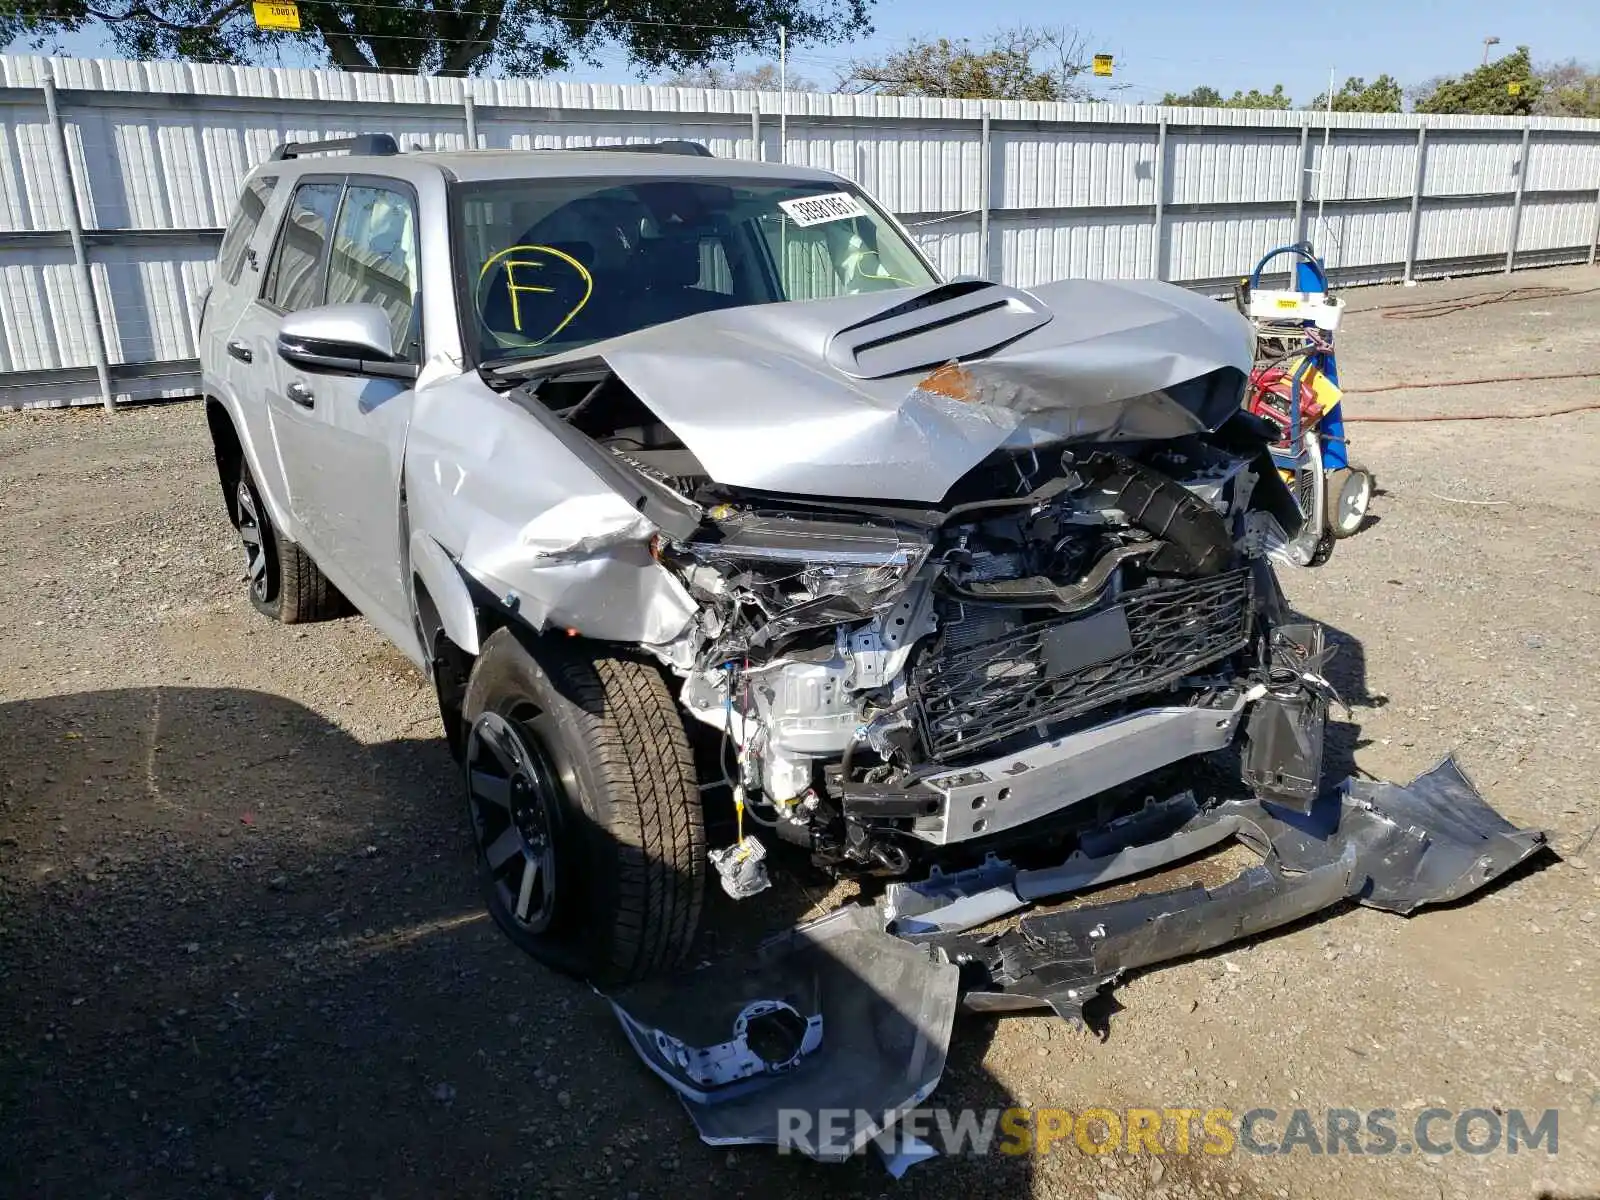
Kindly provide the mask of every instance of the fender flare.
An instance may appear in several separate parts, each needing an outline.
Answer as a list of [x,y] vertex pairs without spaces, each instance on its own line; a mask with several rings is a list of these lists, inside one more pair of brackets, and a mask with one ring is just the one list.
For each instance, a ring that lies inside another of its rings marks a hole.
[[[411,572],[423,588],[447,637],[461,650],[474,657],[480,652],[479,628],[475,603],[459,568],[442,546],[424,531],[412,531],[409,546]],[[432,631],[422,627],[425,652]],[[420,607],[420,598],[414,597],[414,606]]]

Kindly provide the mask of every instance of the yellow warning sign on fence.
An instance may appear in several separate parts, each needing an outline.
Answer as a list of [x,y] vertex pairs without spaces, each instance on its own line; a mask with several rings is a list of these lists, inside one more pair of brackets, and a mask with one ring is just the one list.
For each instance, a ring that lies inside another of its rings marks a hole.
[[1093,72],[1094,76],[1108,77],[1113,74],[1113,56],[1109,54],[1094,54],[1093,59]]
[[300,17],[297,5],[292,2],[256,0],[253,4],[254,23],[261,29],[296,31],[301,29]]

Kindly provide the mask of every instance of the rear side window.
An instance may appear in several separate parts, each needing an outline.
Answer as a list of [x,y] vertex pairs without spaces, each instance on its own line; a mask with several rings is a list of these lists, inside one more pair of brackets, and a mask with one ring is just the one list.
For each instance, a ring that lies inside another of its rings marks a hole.
[[389,316],[393,347],[405,354],[414,340],[418,273],[414,207],[408,195],[390,188],[353,183],[346,190],[333,240],[329,264],[326,297],[328,303],[370,303],[378,305]]
[[246,258],[246,253],[258,227],[277,178],[272,176],[263,176],[249,181],[240,197],[234,216],[223,236],[218,257],[218,275],[229,284],[237,283]]
[[338,182],[302,183],[296,188],[287,216],[280,230],[262,294],[264,300],[287,313],[320,304],[329,234],[343,186]]

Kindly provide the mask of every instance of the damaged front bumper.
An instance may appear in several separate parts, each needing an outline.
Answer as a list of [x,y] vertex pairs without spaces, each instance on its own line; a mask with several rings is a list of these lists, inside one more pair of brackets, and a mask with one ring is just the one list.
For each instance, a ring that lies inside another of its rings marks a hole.
[[[839,1110],[857,1114],[847,1149],[893,1143],[893,1121],[930,1095],[942,1072],[954,1011],[996,1012],[1045,1007],[1085,1025],[1085,1005],[1129,972],[1209,950],[1311,917],[1349,900],[1401,914],[1463,898],[1546,847],[1545,833],[1517,828],[1489,806],[1451,758],[1404,786],[1351,779],[1300,814],[1254,798],[1201,806],[1189,792],[1156,804],[1082,839],[1078,852],[1057,867],[1023,871],[996,857],[968,871],[890,885],[881,908],[842,909],[763,948],[755,962],[724,962],[612,998],[635,1050],[681,1094],[704,1139],[714,1144],[787,1144],[780,1123],[781,1112]],[[969,931],[1028,907],[1169,865],[1232,839],[1259,855],[1261,861],[1219,887],[1193,886],[1022,917],[1010,931],[985,935]],[[759,1044],[747,1034],[752,1018],[778,1012],[788,1033]]]

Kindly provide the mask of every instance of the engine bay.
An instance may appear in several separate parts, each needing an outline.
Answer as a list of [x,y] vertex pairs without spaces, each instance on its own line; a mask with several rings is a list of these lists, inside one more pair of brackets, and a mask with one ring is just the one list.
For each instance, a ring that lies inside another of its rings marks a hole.
[[[699,506],[702,518],[688,537],[657,533],[649,551],[681,583],[698,608],[688,628],[668,645],[646,647],[680,678],[682,711],[716,739],[716,773],[744,816],[833,870],[902,875],[933,846],[977,839],[1029,822],[1051,799],[1009,805],[1010,812],[956,821],[949,812],[962,770],[1150,709],[1220,712],[1231,743],[1245,692],[1267,680],[1271,629],[1281,602],[1263,553],[1292,529],[1298,511],[1264,453],[1261,433],[1244,413],[1214,433],[1144,445],[1052,447],[994,454],[933,507],[766,495],[716,485],[643,409],[603,401],[607,379],[580,393],[565,415],[622,462]],[[976,801],[997,807],[1028,790],[1020,780]],[[1174,753],[1148,744],[1138,757],[1162,765]],[[1199,744],[1187,733],[1172,745]]]

